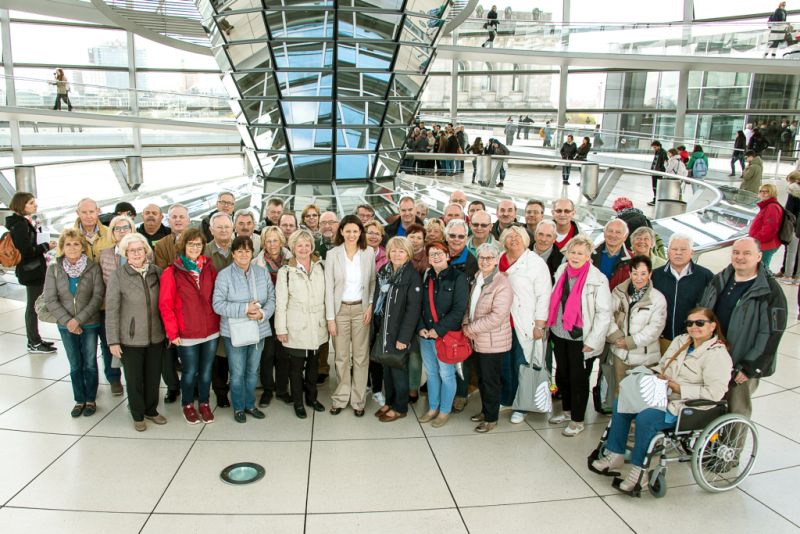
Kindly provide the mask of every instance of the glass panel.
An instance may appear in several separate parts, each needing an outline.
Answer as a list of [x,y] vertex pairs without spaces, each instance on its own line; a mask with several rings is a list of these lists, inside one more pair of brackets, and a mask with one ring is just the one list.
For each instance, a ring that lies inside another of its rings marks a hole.
[[[68,65],[127,66],[127,44],[125,31],[96,28],[68,26],[54,26],[13,22],[11,26],[10,36],[15,62],[58,65]],[[217,69],[211,58],[206,58],[205,65]],[[179,65],[179,62],[173,62],[170,66]],[[137,50],[137,61],[139,61],[139,50]],[[146,62],[147,56],[141,58]]]
[[370,97],[385,98],[389,85],[390,73],[364,73],[340,71],[337,76],[337,95],[339,98],[346,97]]
[[232,44],[224,47],[234,69],[241,71],[246,70],[268,69],[272,68],[272,63],[267,46],[266,42],[257,42],[259,43],[239,44]]
[[332,102],[302,102],[292,101],[288,102],[284,101],[281,104],[287,125],[330,125],[332,122]]
[[412,102],[408,102],[392,101],[394,102],[389,102],[386,114],[385,125],[408,125],[412,121],[416,114],[418,103]]
[[626,22],[658,22],[682,20],[683,16],[682,10],[684,2],[672,1],[659,3],[657,10],[652,3],[644,2],[626,4],[625,10],[609,9],[593,0],[570,0],[570,23]]
[[337,150],[343,151],[350,150],[374,150],[377,146],[380,129],[379,127],[364,129],[337,129]]
[[450,1],[442,0],[409,0],[404,8],[408,12],[422,13],[426,15],[439,16],[448,5]]
[[286,149],[285,137],[282,128],[253,127],[249,129],[252,133],[255,145],[258,150],[281,151]]
[[403,0],[341,0],[338,2],[340,8],[347,7],[369,7],[390,10],[398,10],[402,8]]
[[390,150],[395,150],[404,148],[407,129],[405,128],[384,128],[382,138],[381,136],[380,149],[381,151]]
[[293,151],[327,148],[332,148],[332,129],[313,129],[287,128],[286,132],[289,142],[289,148]]
[[396,47],[391,44],[365,43],[360,43],[356,44],[339,44],[338,49],[338,66],[376,69],[389,69]]
[[395,74],[390,95],[394,97],[417,99],[420,91],[425,82],[425,77],[421,75],[401,74]]
[[[201,69],[218,72],[219,68],[214,59],[208,55],[188,52],[152,41],[138,35],[134,35],[134,43],[137,68],[174,68]],[[14,50],[15,61],[18,56]],[[124,35],[121,42],[125,42]]]
[[297,180],[309,180],[330,181],[332,178],[332,164],[331,162],[332,156],[315,154],[313,155],[292,155],[292,162],[294,166],[295,175]]
[[445,22],[440,19],[431,19],[410,16],[406,18],[400,38],[400,41],[418,44],[430,45],[436,37],[438,30]]
[[331,6],[334,4],[334,0],[264,0],[265,5],[268,7],[285,7],[316,6]]
[[800,108],[800,92],[798,92],[798,84],[796,76],[772,74],[757,74],[754,79],[752,101],[750,107],[757,109],[788,109],[795,110]]
[[583,108],[596,109],[603,108],[607,92],[613,90],[617,96],[621,95],[621,80],[617,83],[613,89],[606,89],[607,73],[580,73],[576,74],[568,73],[567,92],[567,107],[572,108]]
[[270,179],[276,179],[287,180],[291,179],[291,174],[288,162],[288,156],[283,154],[270,154],[258,152],[255,154],[266,176],[269,176]]
[[325,43],[314,44],[302,43],[273,43],[273,52],[275,56],[276,65],[280,68],[294,68],[301,69],[332,68],[333,51],[332,47]]
[[402,158],[400,152],[392,152],[388,153],[383,153],[379,154],[375,175],[376,178],[382,178],[395,175],[399,167]]
[[433,53],[433,49],[426,47],[420,46],[400,45],[398,51],[397,58],[394,67],[396,71],[402,71],[420,73],[424,73],[427,69]]
[[370,177],[370,171],[374,158],[374,154],[360,154],[356,155],[337,155],[336,162],[336,179],[364,179]]
[[218,28],[225,36],[228,41],[232,42],[265,38],[267,34],[266,25],[261,11],[255,11],[219,16],[216,20]]
[[397,33],[401,18],[400,14],[376,13],[366,13],[354,11],[356,12],[339,12],[339,36],[349,38],[365,39],[388,40],[394,40]]
[[332,84],[333,78],[332,74],[293,72],[278,72],[277,74],[281,91],[284,97],[332,97]]
[[354,125],[380,125],[384,115],[385,103],[373,101],[371,102],[338,102],[338,109],[337,124]]
[[[239,102],[242,111],[247,120],[251,124],[280,124],[280,116],[276,100],[245,100]],[[231,101],[231,105],[235,106],[235,101]]]
[[219,14],[227,11],[233,11],[257,8],[262,8],[260,0],[211,0],[211,4],[216,9]]
[[332,11],[282,11],[268,13],[266,19],[273,39],[288,38],[331,38],[333,34]]
[[[278,98],[279,94],[277,88],[274,74],[270,72],[255,72],[251,73],[233,73],[227,74],[222,78],[230,94],[239,94],[243,98]],[[231,88],[236,88],[232,92]]]

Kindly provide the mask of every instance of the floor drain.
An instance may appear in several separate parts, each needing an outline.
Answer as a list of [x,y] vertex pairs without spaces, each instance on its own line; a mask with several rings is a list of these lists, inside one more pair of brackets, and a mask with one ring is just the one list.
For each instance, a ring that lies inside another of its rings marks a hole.
[[240,462],[226,467],[221,472],[220,477],[224,482],[235,485],[243,485],[252,483],[257,481],[264,477],[265,473],[265,469],[261,465],[250,462]]

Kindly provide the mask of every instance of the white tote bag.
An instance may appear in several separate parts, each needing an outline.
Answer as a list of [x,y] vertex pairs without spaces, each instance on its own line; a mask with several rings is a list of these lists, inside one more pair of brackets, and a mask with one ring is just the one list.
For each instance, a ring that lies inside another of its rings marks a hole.
[[[248,318],[249,317],[239,318],[228,318],[231,340],[231,344],[235,347],[242,347],[257,344],[260,339],[260,335],[259,322]],[[250,281],[251,301],[257,300],[257,294],[254,277],[251,272]]]

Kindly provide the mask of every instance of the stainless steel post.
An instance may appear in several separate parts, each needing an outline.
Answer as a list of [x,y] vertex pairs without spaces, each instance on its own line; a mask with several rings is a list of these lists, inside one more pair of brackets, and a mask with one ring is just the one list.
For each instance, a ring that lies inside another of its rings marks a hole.
[[128,185],[131,191],[137,191],[143,182],[142,157],[140,156],[126,156],[125,158],[127,174],[126,179]]
[[36,174],[35,167],[30,165],[19,165],[14,167],[16,192],[28,192],[37,197]]

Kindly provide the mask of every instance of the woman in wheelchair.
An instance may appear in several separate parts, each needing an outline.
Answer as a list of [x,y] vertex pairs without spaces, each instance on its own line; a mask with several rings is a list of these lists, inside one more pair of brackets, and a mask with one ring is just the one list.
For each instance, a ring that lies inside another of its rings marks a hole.
[[695,308],[689,312],[686,322],[687,333],[675,338],[654,370],[659,378],[667,381],[668,404],[666,409],[647,408],[637,413],[619,413],[615,400],[611,423],[607,433],[606,455],[593,461],[589,467],[594,472],[608,476],[618,476],[624,461],[624,455],[631,424],[635,420],[635,441],[631,456],[632,467],[627,477],[616,486],[621,492],[633,495],[647,485],[646,456],[650,442],[659,431],[674,428],[681,409],[687,401],[695,399],[720,401],[726,393],[732,370],[732,363],[725,340],[713,310],[706,308]]

